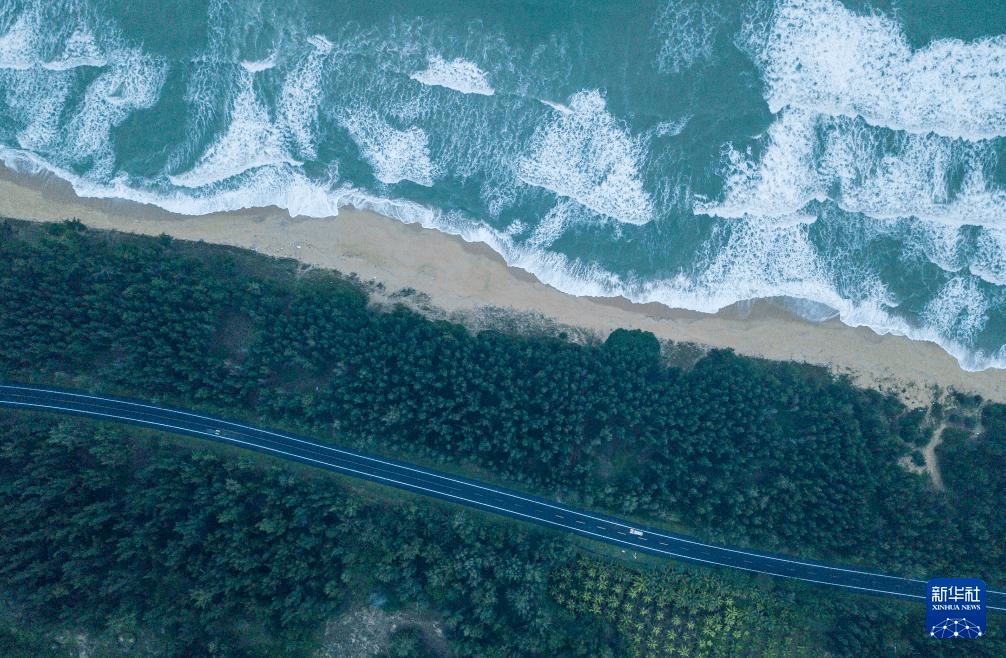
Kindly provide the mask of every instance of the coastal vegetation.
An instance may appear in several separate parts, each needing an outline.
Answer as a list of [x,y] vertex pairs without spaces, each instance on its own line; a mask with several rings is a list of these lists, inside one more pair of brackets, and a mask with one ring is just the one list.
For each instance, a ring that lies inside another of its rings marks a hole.
[[[277,425],[352,447],[421,462],[714,540],[879,568],[920,578],[949,573],[980,576],[990,583],[1006,583],[1006,522],[996,508],[1006,492],[1006,407],[960,395],[921,413],[886,395],[857,388],[819,368],[749,359],[716,349],[679,367],[651,334],[620,329],[603,341],[574,343],[553,334],[517,335],[429,319],[401,305],[373,305],[368,286],[356,279],[227,248],[88,231],[77,222],[40,226],[5,220],[0,226],[0,379],[85,388],[178,404]],[[771,643],[757,620],[798,618],[793,601],[771,593],[746,595],[753,584],[664,565],[641,570],[554,535],[407,496],[402,504],[336,486],[331,479],[175,447],[83,421],[27,423],[25,414],[6,414],[0,458],[4,592],[33,618],[105,627],[133,611],[122,623],[177,642],[178,652],[268,655],[270,638],[282,638],[283,646],[310,646],[319,623],[355,603],[361,591],[441,615],[456,655],[536,655],[785,655],[825,648],[836,655],[887,654],[884,635],[841,632],[855,606],[905,621],[904,656],[938,651],[913,639],[906,604],[799,590],[802,602],[823,598],[816,639]],[[946,489],[898,464],[925,444],[938,425],[943,440],[936,450]],[[410,631],[395,640],[398,647],[427,647],[424,634]],[[681,602],[690,587],[712,593]],[[171,609],[180,592],[187,605]]]
[[[94,656],[290,656],[353,655],[345,633],[323,634],[326,623],[361,609],[408,611],[413,621],[391,631],[378,656],[764,656],[955,655],[948,643],[929,639],[921,630],[921,606],[720,570],[712,570],[645,558],[635,560],[595,544],[460,507],[327,475],[266,457],[109,423],[6,410],[0,412],[0,594],[0,650],[5,656],[76,655],[85,648]],[[991,657],[1006,647],[1002,637],[987,637],[981,643]]]

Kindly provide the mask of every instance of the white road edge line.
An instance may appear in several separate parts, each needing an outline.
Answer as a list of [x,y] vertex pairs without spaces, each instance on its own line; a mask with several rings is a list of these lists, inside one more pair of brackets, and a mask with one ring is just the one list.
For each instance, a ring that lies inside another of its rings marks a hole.
[[[79,413],[177,430],[183,433],[201,434],[213,439],[254,447],[269,452],[324,465],[334,469],[396,484],[402,487],[426,491],[435,496],[451,498],[500,511],[504,514],[518,516],[621,544],[691,561],[808,582],[910,598],[925,599],[925,596],[915,595],[817,580],[748,568],[679,554],[564,525],[549,520],[491,505],[452,494],[442,493],[428,488],[402,482],[387,477],[369,474],[354,469],[213,433],[188,429],[164,423],[93,411],[14,401],[0,401],[4,404]],[[385,461],[365,455],[230,421],[188,412],[120,399],[111,399],[116,403],[181,414],[213,423],[221,423],[282,438],[315,447],[413,471],[464,485],[504,494],[514,498],[556,509],[569,510],[511,493],[456,479],[440,474]],[[815,568],[922,583],[926,581],[815,564],[721,547],[651,532],[658,536],[698,546]],[[54,390],[0,384],[1,388],[106,401],[100,397]],[[575,512],[576,515],[611,523],[627,528],[631,526]],[[986,605],[987,609],[1006,611],[1006,609]],[[988,593],[1004,594],[994,590],[987,590]]]
[[[10,389],[61,396],[68,396],[100,401],[109,401],[159,411],[167,411],[214,423],[221,423],[253,432],[260,432],[328,451],[350,455],[367,460],[385,464],[496,493],[527,502],[534,502],[558,510],[565,511],[595,521],[611,523],[627,529],[634,527],[620,522],[553,505],[545,501],[534,500],[515,493],[453,478],[446,475],[402,464],[396,464],[382,459],[272,431],[247,425],[234,421],[206,416],[198,413],[158,406],[136,401],[96,396],[59,390],[11,385],[0,385],[0,389]],[[773,561],[880,578],[888,578],[904,582],[927,583],[922,580],[820,564],[746,551],[665,534],[659,531],[647,529],[647,533],[676,542],[744,555],[749,555]]]

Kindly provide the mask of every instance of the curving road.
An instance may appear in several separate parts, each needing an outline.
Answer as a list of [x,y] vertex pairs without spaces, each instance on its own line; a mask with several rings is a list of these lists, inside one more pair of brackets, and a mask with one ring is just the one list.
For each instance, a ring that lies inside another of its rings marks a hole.
[[[194,412],[157,406],[139,401],[22,385],[0,385],[0,406],[71,414],[130,423],[165,431],[214,440],[418,493],[435,497],[620,546],[626,551],[641,552],[711,566],[729,567],[762,574],[851,589],[881,595],[924,601],[926,581],[822,564],[788,557],[704,543],[644,526],[632,526],[623,521],[535,497],[392,460],[370,456],[292,435]],[[986,608],[1006,611],[1006,592],[988,590]],[[981,577],[977,574],[946,574],[950,576]]]

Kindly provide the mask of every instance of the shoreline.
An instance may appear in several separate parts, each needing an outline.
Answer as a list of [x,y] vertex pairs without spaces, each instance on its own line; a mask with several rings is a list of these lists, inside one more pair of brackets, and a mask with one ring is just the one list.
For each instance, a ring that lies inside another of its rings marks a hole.
[[89,227],[150,235],[168,234],[174,238],[230,245],[272,256],[293,258],[309,266],[356,274],[362,280],[383,283],[388,293],[408,287],[428,295],[430,305],[451,314],[473,312],[489,306],[539,314],[560,324],[583,328],[604,338],[616,328],[649,330],[659,338],[717,348],[730,348],[743,355],[826,366],[838,375],[848,375],[859,385],[897,394],[911,406],[929,405],[933,386],[982,395],[986,399],[1006,403],[1006,379],[1002,370],[964,371],[953,358],[936,344],[876,333],[865,327],[848,327],[835,318],[821,323],[806,321],[764,300],[734,305],[712,315],[668,307],[658,303],[640,304],[621,298],[574,297],[540,282],[534,275],[506,264],[501,256],[482,243],[469,243],[455,236],[348,207],[329,218],[291,217],[278,207],[260,208],[188,217],[132,201],[78,198],[68,183],[50,174],[26,175],[0,165],[0,216],[37,221],[59,221],[76,218]]

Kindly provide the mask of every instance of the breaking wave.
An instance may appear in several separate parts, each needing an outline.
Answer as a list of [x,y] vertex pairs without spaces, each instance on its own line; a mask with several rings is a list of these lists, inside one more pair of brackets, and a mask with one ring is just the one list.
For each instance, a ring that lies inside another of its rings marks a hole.
[[427,69],[410,74],[411,78],[425,85],[444,87],[467,94],[493,95],[495,91],[487,80],[485,72],[481,70],[473,63],[461,58],[457,58],[448,62],[438,56],[434,56],[429,60]]
[[1006,366],[1006,162],[1006,37],[939,38],[913,47],[898,16],[854,11],[833,0],[755,0],[741,8],[725,2],[646,0],[628,12],[618,3],[591,2],[531,19],[484,6],[457,17],[420,0],[415,16],[306,2],[211,3],[206,14],[176,17],[182,39],[167,40],[149,19],[125,17],[104,0],[74,0],[66,5],[0,0],[0,158],[14,169],[59,175],[84,196],[129,199],[189,215],[276,205],[292,214],[326,218],[348,204],[487,244],[509,263],[572,295],[614,296],[709,312],[749,299],[772,298],[810,320],[838,317],[846,324],[937,342],[969,369]]

